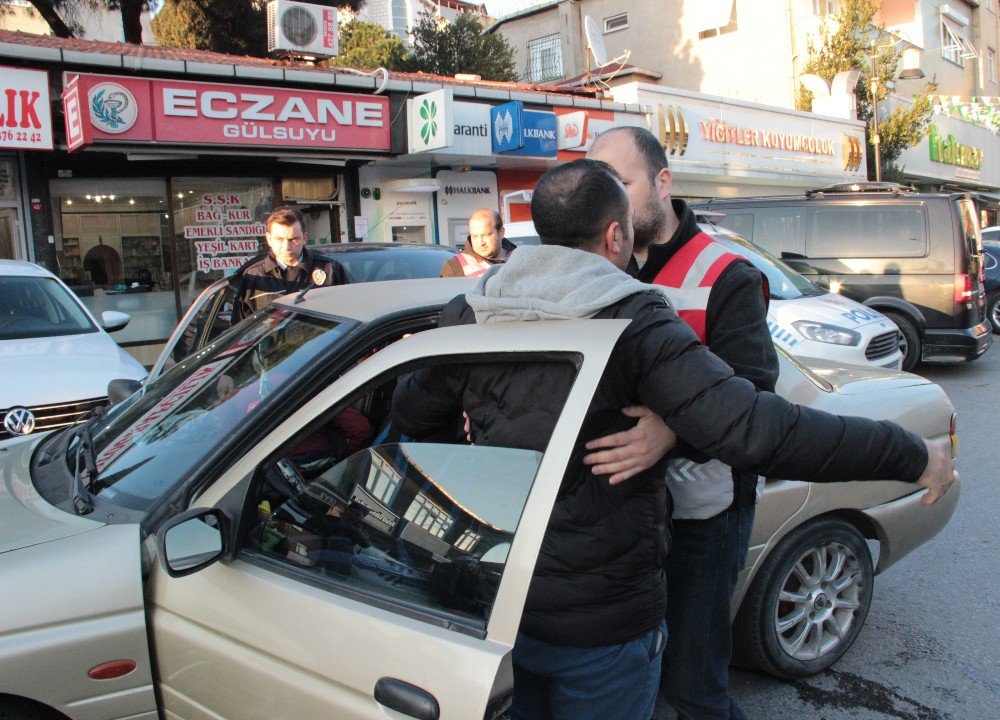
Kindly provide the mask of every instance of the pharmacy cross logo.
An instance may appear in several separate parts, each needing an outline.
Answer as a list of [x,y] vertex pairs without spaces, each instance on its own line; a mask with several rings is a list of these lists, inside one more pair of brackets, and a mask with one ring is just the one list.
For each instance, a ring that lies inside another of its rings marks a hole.
[[505,110],[505,112],[497,117],[495,124],[495,132],[497,143],[511,142],[513,135],[513,119],[509,110]]
[[15,436],[27,435],[33,432],[35,428],[35,418],[32,412],[25,408],[17,407],[9,410],[4,418],[3,424],[8,433]]
[[431,141],[437,134],[438,125],[437,118],[437,103],[424,98],[419,113],[423,123],[420,130],[420,135],[425,145],[429,145]]
[[106,82],[94,86],[88,93],[91,124],[101,131],[112,134],[121,134],[132,128],[138,118],[138,105],[134,97],[128,89],[116,83]]

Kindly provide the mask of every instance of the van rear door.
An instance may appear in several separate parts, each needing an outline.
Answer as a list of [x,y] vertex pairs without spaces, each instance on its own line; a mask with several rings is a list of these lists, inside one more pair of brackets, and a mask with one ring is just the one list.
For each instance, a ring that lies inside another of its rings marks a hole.
[[956,264],[955,295],[956,317],[966,316],[967,322],[961,327],[971,327],[984,321],[986,317],[985,286],[985,268],[980,229],[975,205],[969,196],[959,196],[955,201],[961,223],[962,243],[958,250],[961,256]]

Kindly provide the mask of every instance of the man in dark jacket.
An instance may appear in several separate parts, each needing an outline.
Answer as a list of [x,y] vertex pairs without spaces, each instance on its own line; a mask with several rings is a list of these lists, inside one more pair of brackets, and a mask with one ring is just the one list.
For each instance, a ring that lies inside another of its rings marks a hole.
[[[657,290],[622,273],[632,251],[631,207],[624,187],[605,163],[581,159],[550,170],[538,182],[531,209],[543,246],[519,248],[505,265],[488,271],[471,293],[454,299],[445,309],[440,324],[542,319],[620,318],[630,320],[616,344],[583,423],[547,527],[513,651],[514,689],[512,719],[547,718],[648,720],[654,707],[665,637],[666,584],[663,572],[666,504],[663,461],[617,485],[591,472],[584,463],[584,439],[628,429],[621,407],[645,405],[665,419],[683,439],[711,457],[773,477],[823,481],[897,478],[930,488],[924,502],[935,502],[953,481],[953,463],[942,444],[930,444],[892,423],[839,417],[790,404],[774,394],[758,391],[707,350]],[[469,413],[472,442],[544,451],[553,416],[539,411],[547,369],[523,365],[515,378],[508,366],[490,367],[444,366],[420,370],[401,380],[393,397],[392,417],[401,432],[420,439],[451,426],[463,409]],[[553,373],[550,386],[557,397],[567,380]]]
[[[766,281],[755,267],[701,231],[694,215],[682,200],[671,198],[671,176],[663,149],[654,135],[644,128],[622,127],[601,134],[587,156],[608,163],[620,174],[636,209],[634,250],[626,272],[644,282],[667,286],[680,316],[693,328],[703,344],[759,390],[774,391],[778,375],[778,362],[767,323]],[[669,594],[667,624],[671,639],[663,659],[663,686],[665,695],[682,720],[744,720],[744,715],[728,694],[728,671],[732,647],[730,608],[739,573],[745,563],[755,511],[757,475],[712,461],[697,462],[678,455],[668,463],[667,480],[674,504],[673,546],[666,565]]]
[[494,265],[504,262],[515,246],[504,237],[504,228],[502,219],[498,211],[487,208],[481,208],[474,211],[469,218],[469,235],[462,251],[445,262],[440,273],[440,277],[478,277]]
[[283,206],[271,212],[265,222],[268,253],[245,264],[235,275],[236,291],[232,316],[233,324],[263,308],[274,298],[312,286],[329,286],[349,283],[350,279],[345,269],[338,263],[307,248],[307,235],[304,229],[304,219],[301,213],[293,207]]

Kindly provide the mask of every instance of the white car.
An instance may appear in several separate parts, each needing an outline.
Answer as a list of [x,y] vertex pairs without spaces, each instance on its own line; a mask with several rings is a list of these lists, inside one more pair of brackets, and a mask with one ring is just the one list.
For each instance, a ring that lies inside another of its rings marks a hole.
[[[770,287],[770,302],[767,321],[774,343],[795,356],[899,369],[903,359],[898,330],[892,321],[877,311],[812,283],[787,265],[752,243],[723,228],[707,223],[700,223],[702,230],[746,258],[767,277]],[[505,237],[515,244],[537,245],[540,241],[532,221],[505,223]]]
[[147,375],[141,364],[115,343],[108,332],[122,329],[131,320],[128,314],[112,311],[103,312],[100,324],[68,287],[54,274],[33,263],[8,260],[0,260],[0,415],[0,442],[37,432],[60,428],[79,422],[93,409],[107,403],[109,382],[116,379],[141,380]]
[[[625,320],[504,323],[436,328],[441,305],[473,286],[473,279],[434,279],[355,284],[311,290],[300,303],[289,295],[213,339],[160,375],[155,367],[142,389],[84,425],[13,444],[0,457],[0,718],[294,718],[298,720],[378,720],[407,717],[448,720],[502,717],[512,689],[511,653],[539,548],[582,422]],[[794,481],[767,481],[735,602],[737,638],[750,638],[762,649],[754,662],[775,675],[799,676],[824,670],[846,651],[863,626],[876,575],[939,532],[954,511],[961,483],[930,508],[919,505],[925,490],[900,482],[810,484]],[[396,380],[422,366],[515,363],[559,364],[575,376],[558,416],[543,452],[441,441],[418,443],[395,439],[385,425]],[[896,420],[925,438],[954,438],[954,409],[940,388],[915,374],[826,363],[818,375],[780,350],[779,393],[791,400],[843,414]],[[187,336],[185,323],[207,334],[228,286],[220,281],[198,299],[167,347]],[[332,436],[367,425],[367,439],[350,450]],[[866,540],[881,541],[876,565]]]

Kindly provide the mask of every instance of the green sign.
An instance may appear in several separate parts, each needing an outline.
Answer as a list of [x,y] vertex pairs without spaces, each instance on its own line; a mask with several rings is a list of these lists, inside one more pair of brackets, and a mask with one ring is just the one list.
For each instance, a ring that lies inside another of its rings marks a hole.
[[930,160],[937,162],[978,170],[981,166],[984,152],[982,148],[960,144],[951,133],[946,138],[939,135],[936,126],[932,124],[930,128],[929,138]]

